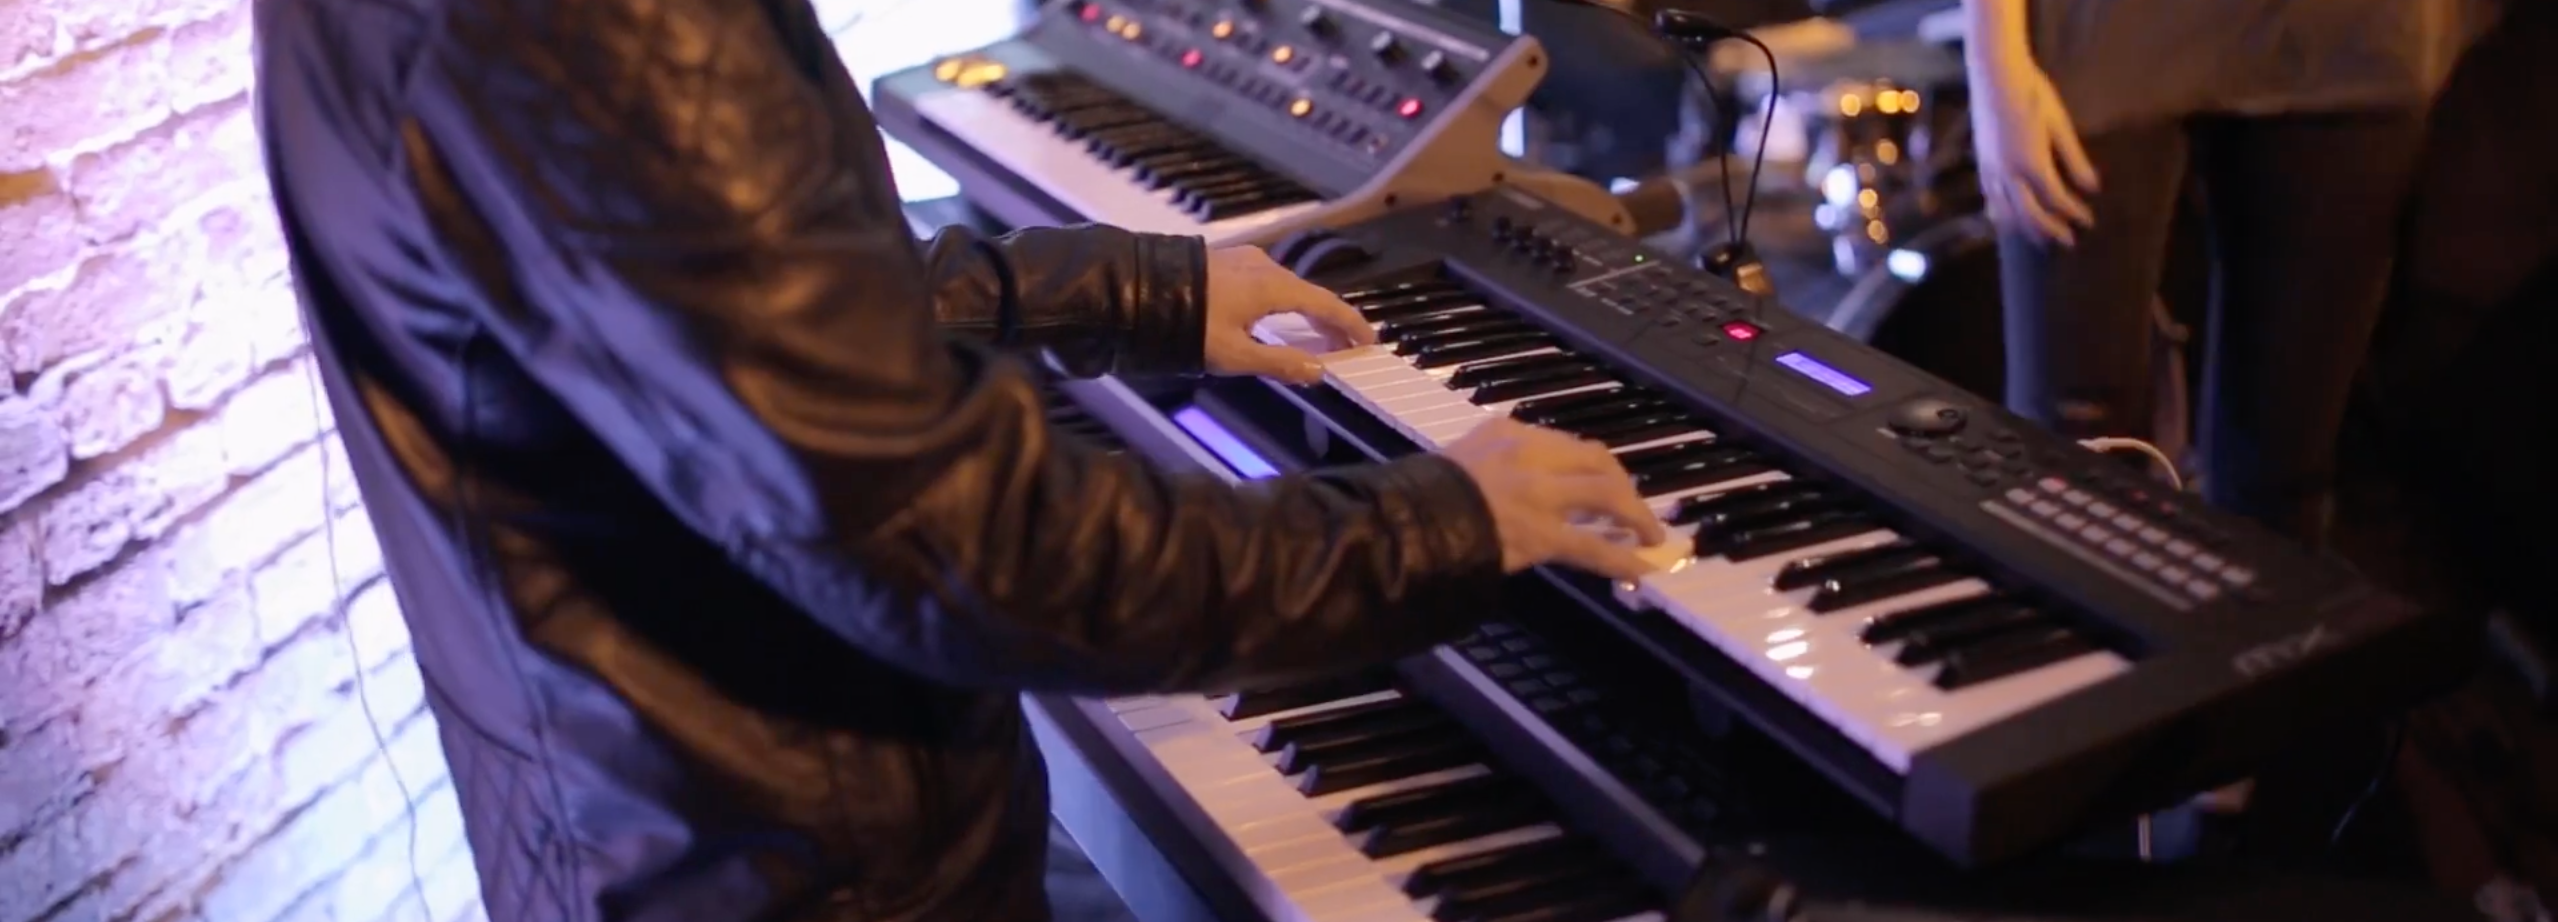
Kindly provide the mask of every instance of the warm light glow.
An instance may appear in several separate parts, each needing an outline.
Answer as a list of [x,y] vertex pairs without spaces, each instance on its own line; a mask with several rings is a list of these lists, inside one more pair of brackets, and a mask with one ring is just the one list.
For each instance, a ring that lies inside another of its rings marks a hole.
[[1212,26],[1211,33],[1213,37],[1222,40],[1231,38],[1235,31],[1235,25],[1230,21],[1219,21]]
[[1416,117],[1422,112],[1423,106],[1422,102],[1416,98],[1408,98],[1401,101],[1397,108],[1397,112],[1400,116],[1408,119]]
[[944,59],[936,65],[933,72],[936,79],[946,83],[956,81],[962,72],[965,65],[959,58]]
[[1121,33],[1126,39],[1133,40],[1139,39],[1143,32],[1141,23],[1131,20],[1126,25]]
[[1850,94],[1844,94],[1839,98],[1838,109],[1842,116],[1851,117],[1859,116],[1863,107],[1863,101],[1860,97]]
[[1116,33],[1120,32],[1125,26],[1128,21],[1125,17],[1113,15],[1106,21],[1105,26],[1109,31]]
[[1302,117],[1309,115],[1313,107],[1312,101],[1301,98],[1295,100],[1290,103],[1287,110],[1291,116]]
[[1857,202],[1860,207],[1869,210],[1875,208],[1879,202],[1879,196],[1876,190],[1870,189],[1862,189],[1857,194]]
[[1901,153],[1900,149],[1894,141],[1886,139],[1876,141],[1875,151],[1877,159],[1886,165],[1898,163]]
[[1886,91],[1877,95],[1876,102],[1876,107],[1879,113],[1887,115],[1896,114],[1902,111],[1900,95],[1896,92]]
[[1885,242],[1888,238],[1888,232],[1884,223],[1880,221],[1868,221],[1866,228],[1866,233],[1870,240],[1878,244]]
[[1295,50],[1290,46],[1282,45],[1273,49],[1270,54],[1271,60],[1277,63],[1286,64],[1295,58]]
[[1905,112],[1915,114],[1921,109],[1921,98],[1915,90],[1904,90],[1899,92],[1901,109]]

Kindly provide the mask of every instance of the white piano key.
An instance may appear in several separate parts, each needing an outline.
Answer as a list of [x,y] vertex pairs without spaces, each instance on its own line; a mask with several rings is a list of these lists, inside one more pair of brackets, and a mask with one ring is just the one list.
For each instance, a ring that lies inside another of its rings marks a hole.
[[1082,144],[1060,137],[1050,126],[1013,109],[1007,101],[980,90],[954,89],[923,95],[915,101],[916,110],[925,119],[1089,220],[1144,232],[1204,236],[1214,245],[1298,216],[1319,206],[1316,202],[1300,203],[1213,222],[1199,222],[1173,205],[1168,194],[1142,186],[1131,171],[1116,168],[1093,156]]

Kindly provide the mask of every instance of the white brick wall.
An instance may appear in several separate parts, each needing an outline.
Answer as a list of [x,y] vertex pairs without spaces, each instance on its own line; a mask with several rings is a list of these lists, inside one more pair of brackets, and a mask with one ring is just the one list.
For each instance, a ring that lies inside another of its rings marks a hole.
[[[476,888],[440,750],[401,622],[329,421],[315,408],[307,351],[262,181],[248,108],[247,0],[0,0],[0,922],[446,922],[479,916]],[[432,917],[412,892],[412,858]]]
[[[452,922],[483,917],[445,770],[400,619],[329,420],[314,409],[306,346],[260,172],[248,97],[247,0],[0,0],[0,922]],[[829,22],[854,22],[841,47],[863,79],[1009,34],[1014,0],[820,0]],[[912,198],[954,194],[948,179],[902,150],[896,166]],[[392,769],[415,800],[414,857],[431,920],[411,891],[411,832]],[[354,689],[359,667],[389,756],[384,757]],[[336,581],[330,571],[328,517],[335,516]]]

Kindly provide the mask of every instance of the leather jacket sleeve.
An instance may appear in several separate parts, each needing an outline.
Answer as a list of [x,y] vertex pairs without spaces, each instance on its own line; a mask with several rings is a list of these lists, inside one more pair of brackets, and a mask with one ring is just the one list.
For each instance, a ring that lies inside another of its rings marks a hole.
[[924,259],[932,285],[934,313],[945,330],[985,343],[1046,348],[1061,369],[1084,378],[1100,374],[1161,375],[1198,373],[1202,364],[1206,278],[1204,244],[1199,238],[1141,234],[1101,225],[1070,228],[1029,228],[990,239],[961,228],[944,229],[924,245]]
[[[1399,656],[1445,640],[1491,613],[1500,582],[1498,541],[1481,496],[1460,468],[1438,457],[1235,486],[1172,475],[1052,437],[1023,369],[936,327],[935,295],[1003,274],[991,268],[933,274],[904,225],[875,128],[832,50],[789,47],[780,36],[815,34],[814,23],[772,23],[766,5],[713,0],[517,0],[463,5],[411,75],[403,166],[457,266],[498,294],[481,311],[487,332],[569,407],[672,511],[847,642],[947,683],[1101,693],[1221,686],[1255,675],[1319,671]],[[972,257],[1010,268],[1012,278],[1085,294],[1118,310],[1149,302],[1148,285],[1194,286],[1197,243],[1076,228],[1023,236]]]

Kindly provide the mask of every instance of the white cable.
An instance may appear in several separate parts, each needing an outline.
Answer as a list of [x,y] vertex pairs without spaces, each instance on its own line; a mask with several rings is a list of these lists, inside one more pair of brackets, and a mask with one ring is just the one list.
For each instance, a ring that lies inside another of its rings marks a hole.
[[2082,440],[2080,444],[2088,449],[2100,452],[2135,451],[2143,454],[2153,461],[2159,470],[2177,491],[2184,490],[2184,482],[2176,463],[2159,448],[2145,440],[2117,437],[2102,437]]

